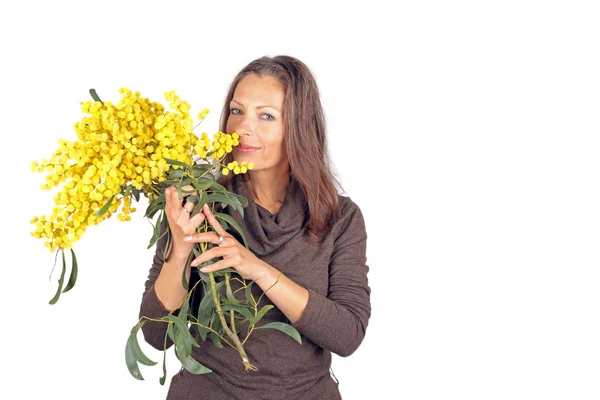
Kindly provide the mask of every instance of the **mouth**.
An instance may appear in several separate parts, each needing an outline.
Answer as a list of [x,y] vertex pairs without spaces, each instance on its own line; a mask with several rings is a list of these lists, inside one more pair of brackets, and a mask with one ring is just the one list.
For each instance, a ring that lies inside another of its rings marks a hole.
[[244,144],[238,144],[240,145],[234,147],[234,151],[238,153],[248,154],[253,152],[259,150],[259,148],[251,146]]
[[239,145],[235,147],[238,149],[251,150],[255,150],[259,148],[245,144],[239,144]]

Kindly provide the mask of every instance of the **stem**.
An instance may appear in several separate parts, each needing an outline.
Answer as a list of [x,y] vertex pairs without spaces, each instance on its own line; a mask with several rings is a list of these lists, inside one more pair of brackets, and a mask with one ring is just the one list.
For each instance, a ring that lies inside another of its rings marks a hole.
[[223,313],[216,289],[216,282],[214,276],[212,272],[209,272],[209,277],[211,285],[211,290],[213,295],[214,301],[218,315],[225,332],[231,339],[234,343],[241,357],[246,371],[251,370],[259,370],[249,362],[248,357],[238,337],[235,332],[232,332],[228,326]]
[[[236,332],[234,314],[234,310],[230,310],[230,320],[231,328],[233,332]],[[230,278],[229,273],[226,273],[225,276],[226,287],[230,290],[231,290],[230,282]]]
[[245,343],[248,339],[250,335],[253,331],[254,329],[254,325],[252,325],[249,329],[246,336],[243,341],[242,344],[246,344]]
[[195,325],[194,324],[207,329],[216,335],[224,342],[228,345],[233,348],[235,348],[235,346],[228,341],[228,340],[213,329],[209,327],[205,326],[201,324],[196,320],[196,322],[192,321],[189,322],[193,325]]

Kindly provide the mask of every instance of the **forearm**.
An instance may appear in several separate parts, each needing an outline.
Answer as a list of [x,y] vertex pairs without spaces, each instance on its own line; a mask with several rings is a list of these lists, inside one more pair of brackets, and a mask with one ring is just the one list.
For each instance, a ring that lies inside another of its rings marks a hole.
[[309,295],[307,289],[299,285],[282,274],[276,269],[266,263],[266,272],[264,276],[255,281],[258,286],[264,291],[266,295],[281,312],[293,323],[301,317],[307,305]]
[[186,271],[186,281],[189,282],[191,273],[191,267],[187,263],[188,256],[184,252],[179,252],[173,251],[167,258],[163,265],[160,273],[155,283],[155,289],[157,297],[166,310],[171,311],[180,307],[183,300],[189,292],[183,287],[182,280],[182,274],[185,267]]

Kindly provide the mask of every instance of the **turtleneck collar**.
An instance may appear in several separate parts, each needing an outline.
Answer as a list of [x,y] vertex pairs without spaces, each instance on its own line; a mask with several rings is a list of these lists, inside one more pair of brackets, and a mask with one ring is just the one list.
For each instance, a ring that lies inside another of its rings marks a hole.
[[279,210],[275,215],[255,202],[243,175],[235,175],[227,186],[228,190],[244,197],[248,200],[248,204],[244,211],[244,219],[235,211],[228,207],[227,213],[233,216],[239,224],[245,235],[250,249],[257,255],[264,256],[277,250],[298,234],[302,232],[308,218],[308,210],[305,193],[295,177],[291,176],[284,201]]

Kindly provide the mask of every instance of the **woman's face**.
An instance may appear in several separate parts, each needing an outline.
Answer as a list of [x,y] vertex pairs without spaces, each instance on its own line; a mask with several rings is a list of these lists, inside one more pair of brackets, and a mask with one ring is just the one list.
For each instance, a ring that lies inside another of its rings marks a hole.
[[284,88],[275,77],[260,77],[254,74],[250,74],[243,78],[236,87],[233,98],[229,105],[230,111],[227,121],[226,128],[227,133],[238,132],[240,145],[234,147],[233,153],[234,159],[240,163],[245,161],[254,163],[254,171],[261,171],[283,169],[288,169],[288,161],[284,143],[283,107],[284,99]]

